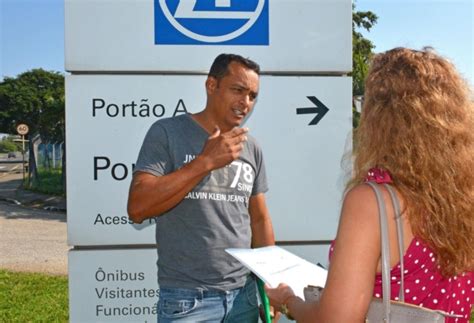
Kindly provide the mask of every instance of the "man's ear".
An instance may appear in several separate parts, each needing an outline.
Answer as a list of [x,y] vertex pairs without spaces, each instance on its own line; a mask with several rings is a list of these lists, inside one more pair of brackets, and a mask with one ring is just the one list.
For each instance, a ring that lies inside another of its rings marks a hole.
[[213,93],[217,87],[217,84],[218,82],[216,78],[211,76],[208,76],[205,83],[206,89],[208,95]]

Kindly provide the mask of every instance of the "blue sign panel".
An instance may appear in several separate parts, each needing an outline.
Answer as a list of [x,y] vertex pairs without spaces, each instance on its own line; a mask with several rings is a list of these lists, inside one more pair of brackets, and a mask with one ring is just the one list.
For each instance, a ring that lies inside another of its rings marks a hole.
[[269,45],[269,33],[268,0],[154,0],[155,20],[155,44],[163,45]]

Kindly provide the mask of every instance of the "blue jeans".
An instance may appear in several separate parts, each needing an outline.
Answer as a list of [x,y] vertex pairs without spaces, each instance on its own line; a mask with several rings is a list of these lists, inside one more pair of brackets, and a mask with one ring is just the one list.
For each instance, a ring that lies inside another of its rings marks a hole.
[[249,277],[244,287],[228,291],[210,291],[199,289],[167,288],[161,288],[158,304],[158,323],[177,322],[202,322],[251,323],[258,322],[258,311],[256,289],[256,283],[254,277]]

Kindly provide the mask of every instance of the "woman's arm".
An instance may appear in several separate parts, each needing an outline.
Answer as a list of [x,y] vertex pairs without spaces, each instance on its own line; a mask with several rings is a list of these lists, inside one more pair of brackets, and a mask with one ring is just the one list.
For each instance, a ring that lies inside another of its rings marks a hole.
[[365,318],[372,296],[377,266],[380,256],[380,242],[378,212],[376,198],[371,188],[366,185],[359,185],[347,193],[343,203],[337,235],[326,284],[324,291],[318,303],[308,303],[295,296],[288,286],[280,286],[276,289],[267,289],[267,293],[273,306],[280,308],[281,302],[285,301],[290,314],[299,322],[363,322]]

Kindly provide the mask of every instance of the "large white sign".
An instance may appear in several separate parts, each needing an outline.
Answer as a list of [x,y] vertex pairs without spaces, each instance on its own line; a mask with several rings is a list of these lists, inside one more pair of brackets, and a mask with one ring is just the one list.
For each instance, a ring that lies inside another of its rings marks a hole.
[[207,72],[213,58],[223,52],[237,53],[250,57],[260,63],[264,72],[275,72],[312,73],[316,72],[347,73],[352,69],[351,43],[352,31],[351,26],[352,2],[348,0],[217,0],[213,1],[191,0],[133,0],[121,1],[99,0],[65,0],[65,68],[69,71],[122,71],[145,72],[155,71],[176,72]]
[[[157,268],[156,264],[158,257],[157,249],[151,248],[147,249],[128,249],[69,251],[69,289],[70,323],[115,322],[156,322],[156,318],[159,287],[157,283]],[[307,245],[305,246],[285,246],[284,248],[314,263],[327,264],[328,245]],[[283,318],[280,322],[287,322]]]
[[[129,223],[126,211],[127,196],[133,167],[146,132],[151,124],[161,118],[170,117],[179,113],[201,111],[205,104],[204,76],[125,76],[72,76],[66,78],[67,157],[68,239],[70,245],[102,245],[155,244],[154,220],[146,221],[141,225]],[[282,241],[298,241],[331,240],[335,235],[345,174],[341,168],[341,159],[351,143],[351,79],[346,77],[282,77],[262,76],[258,101],[246,124],[263,148],[270,188],[267,197],[277,240]]]

